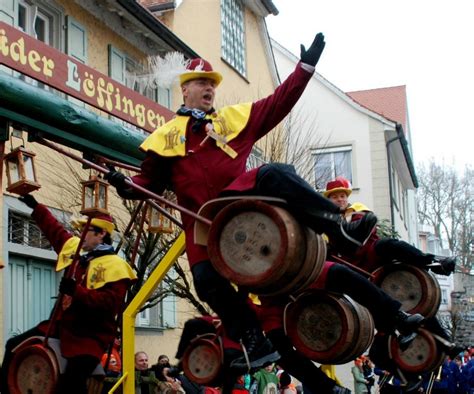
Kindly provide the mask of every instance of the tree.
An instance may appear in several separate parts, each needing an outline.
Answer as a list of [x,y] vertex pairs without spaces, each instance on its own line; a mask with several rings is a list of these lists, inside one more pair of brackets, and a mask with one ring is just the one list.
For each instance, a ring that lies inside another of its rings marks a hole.
[[460,269],[465,273],[470,273],[473,268],[473,250],[474,244],[473,240],[474,220],[474,169],[468,165],[461,174],[451,165],[444,163],[437,163],[432,159],[426,164],[420,164],[418,171],[419,186],[418,193],[418,204],[419,222],[433,226],[435,234],[441,241],[443,248],[448,248],[457,256]]

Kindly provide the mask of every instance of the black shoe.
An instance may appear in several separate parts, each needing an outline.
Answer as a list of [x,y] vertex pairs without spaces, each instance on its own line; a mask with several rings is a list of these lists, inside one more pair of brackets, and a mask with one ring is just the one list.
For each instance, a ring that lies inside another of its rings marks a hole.
[[428,265],[428,266],[433,273],[440,275],[449,276],[450,274],[454,272],[456,265],[456,257],[441,257],[435,256],[432,261],[432,264]]
[[351,390],[350,390],[347,388],[337,385],[336,385],[333,387],[332,394],[351,394]]
[[266,364],[280,360],[279,352],[275,351],[270,341],[266,338],[263,335],[258,329],[251,329],[246,332],[242,340],[243,343],[244,355],[232,361],[230,365],[232,369],[237,368],[246,368],[249,370],[259,368]]
[[406,349],[417,335],[417,331],[424,320],[424,317],[420,314],[409,314],[403,311],[399,310],[396,316],[395,328],[399,331],[400,335],[398,338],[398,341],[402,350],[406,350]]
[[354,250],[363,245],[369,237],[374,229],[377,223],[377,217],[372,212],[368,212],[359,220],[354,221],[349,223],[344,220],[341,221],[340,225],[340,229],[342,236],[340,240],[342,244],[342,248],[346,249],[350,249]]

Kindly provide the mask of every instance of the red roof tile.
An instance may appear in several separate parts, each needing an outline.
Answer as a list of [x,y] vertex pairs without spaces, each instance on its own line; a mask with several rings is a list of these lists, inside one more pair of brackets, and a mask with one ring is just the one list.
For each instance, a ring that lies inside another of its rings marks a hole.
[[407,130],[407,108],[406,85],[382,88],[358,91],[348,92],[346,94],[361,105],[391,120],[400,123],[403,127],[406,134]]

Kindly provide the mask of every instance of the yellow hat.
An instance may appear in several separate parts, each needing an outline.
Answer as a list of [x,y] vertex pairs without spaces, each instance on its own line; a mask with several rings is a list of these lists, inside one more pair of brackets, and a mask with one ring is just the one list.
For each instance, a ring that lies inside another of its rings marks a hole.
[[223,78],[221,74],[213,70],[211,64],[207,61],[200,58],[196,58],[189,61],[189,63],[186,67],[187,71],[180,75],[180,85],[183,85],[184,83],[194,79],[205,78],[213,80],[216,84],[216,86],[219,85]]
[[[90,223],[91,226],[103,229],[104,230],[110,235],[112,235],[112,234],[115,229],[115,225],[114,225],[112,217],[110,215],[102,214],[93,218]],[[87,219],[79,219],[78,221],[77,219],[77,224],[81,227],[82,227],[87,223]]]

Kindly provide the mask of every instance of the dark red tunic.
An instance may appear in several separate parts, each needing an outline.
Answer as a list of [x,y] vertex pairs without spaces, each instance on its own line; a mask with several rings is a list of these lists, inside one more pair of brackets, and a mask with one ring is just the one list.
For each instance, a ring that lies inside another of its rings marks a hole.
[[[74,293],[70,307],[63,311],[56,326],[55,333],[60,338],[62,355],[67,358],[82,355],[90,355],[100,359],[103,353],[115,338],[117,326],[115,316],[122,311],[126,292],[131,282],[128,278],[115,282],[109,283],[98,289],[88,289],[86,285],[87,267],[79,264],[74,276],[78,284]],[[61,251],[65,242],[73,236],[55,219],[46,206],[39,204],[34,210],[32,216],[57,253]],[[42,322],[39,327],[46,333],[48,322]]]
[[[183,157],[164,158],[153,152],[149,152],[141,167],[141,173],[133,178],[134,182],[156,193],[161,193],[165,187],[170,187],[176,193],[179,204],[192,211],[197,212],[204,203],[219,196],[224,189],[244,191],[254,187],[257,170],[246,172],[246,163],[255,142],[272,130],[291,110],[303,92],[313,73],[306,71],[300,63],[295,70],[275,91],[272,95],[253,103],[247,124],[243,130],[236,138],[229,142],[229,146],[239,153],[234,160],[220,149],[213,140],[207,141],[203,146],[199,146],[205,136],[204,128],[197,132],[191,132],[192,120],[188,121],[186,133],[186,150],[188,154]],[[186,249],[190,265],[209,259],[206,247],[194,243],[193,234],[194,219],[183,214],[182,219],[186,236]]]

